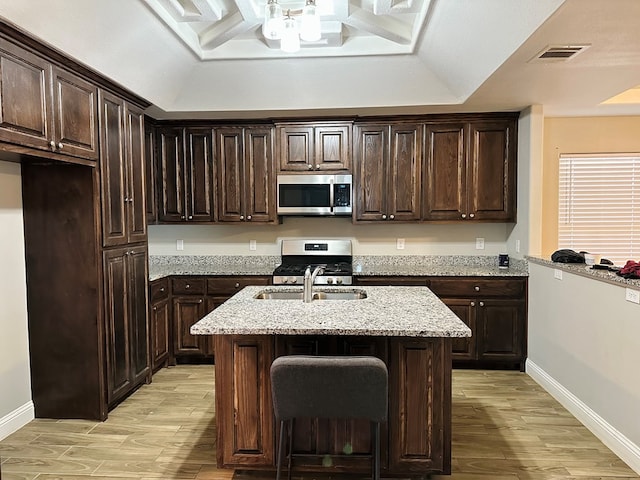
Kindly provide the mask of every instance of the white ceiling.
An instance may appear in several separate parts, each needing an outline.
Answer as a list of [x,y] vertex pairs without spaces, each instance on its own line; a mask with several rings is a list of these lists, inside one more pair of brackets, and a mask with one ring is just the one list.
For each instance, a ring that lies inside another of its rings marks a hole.
[[[260,36],[261,0],[0,0],[0,15],[154,103],[150,113],[157,118],[248,118],[305,115],[356,115],[475,111],[521,110],[531,104],[542,104],[546,116],[601,115],[640,115],[640,103],[601,103],[640,84],[640,0],[347,0],[338,0],[336,14],[323,23],[327,45],[310,45],[285,58]],[[565,62],[529,61],[548,45],[590,45],[584,52]]]

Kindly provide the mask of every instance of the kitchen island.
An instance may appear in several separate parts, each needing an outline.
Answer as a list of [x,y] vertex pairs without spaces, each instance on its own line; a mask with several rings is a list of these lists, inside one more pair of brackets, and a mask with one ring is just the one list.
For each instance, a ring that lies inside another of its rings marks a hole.
[[[382,432],[382,475],[419,477],[433,473],[450,474],[451,463],[451,339],[471,336],[469,328],[426,287],[315,288],[314,291],[355,293],[362,298],[349,300],[317,300],[304,304],[302,300],[260,299],[276,292],[301,291],[295,287],[246,287],[193,326],[190,333],[198,335],[214,335],[216,357],[215,376],[217,439],[217,462],[219,467],[249,470],[275,469],[275,424],[272,413],[269,370],[272,361],[278,356],[293,354],[322,355],[374,355],[385,361],[389,370],[389,416]],[[371,441],[368,421],[309,420],[296,421],[293,450],[298,455],[294,464],[299,471],[369,473]]]

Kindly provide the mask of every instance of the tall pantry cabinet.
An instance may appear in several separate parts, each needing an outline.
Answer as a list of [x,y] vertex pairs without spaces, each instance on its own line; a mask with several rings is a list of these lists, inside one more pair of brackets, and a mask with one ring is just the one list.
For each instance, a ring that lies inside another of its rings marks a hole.
[[148,106],[147,102],[0,20],[0,153],[2,160],[21,163],[31,385],[35,416],[39,418],[76,418],[105,420],[108,410],[150,377],[148,340],[147,291],[148,278],[144,159],[144,119],[141,110]]

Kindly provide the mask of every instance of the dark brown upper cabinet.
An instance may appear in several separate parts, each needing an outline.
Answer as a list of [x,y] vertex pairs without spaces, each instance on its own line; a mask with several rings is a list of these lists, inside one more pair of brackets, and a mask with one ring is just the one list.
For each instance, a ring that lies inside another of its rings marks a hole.
[[156,223],[158,219],[157,202],[157,168],[156,145],[156,129],[154,125],[150,123],[148,118],[145,118],[145,139],[144,143],[145,147],[146,189],[146,211],[147,223],[151,224]]
[[481,120],[473,120],[469,122],[426,124],[425,186],[423,193],[423,220],[464,221],[491,221],[512,222],[516,220],[516,165],[517,145],[516,120],[512,117],[503,119]]
[[104,246],[124,245],[130,243],[143,242],[147,239],[145,188],[146,179],[144,161],[144,117],[141,110],[116,96],[101,90],[99,96],[101,133],[100,164],[101,175],[103,243]]
[[249,126],[245,127],[222,127],[216,129],[216,158],[218,213],[217,221],[224,222],[276,223],[277,218],[275,200],[275,179],[273,163],[273,129],[266,126]]
[[214,222],[213,183],[212,134],[211,128],[201,128],[193,127],[187,128],[163,127],[157,130],[157,170],[159,195],[158,216],[158,222]]
[[37,151],[66,155],[94,161],[98,159],[98,136],[97,87],[76,75],[53,64],[39,56],[32,53],[0,38],[0,141],[33,149]]
[[420,220],[420,194],[422,162],[422,125],[411,123],[377,124],[356,124],[355,129],[354,166],[355,199],[355,222],[370,221],[413,221]]
[[351,138],[352,124],[348,122],[330,123],[314,122],[312,123],[286,123],[276,124],[277,148],[279,160],[278,167],[280,171],[336,171],[351,170]]

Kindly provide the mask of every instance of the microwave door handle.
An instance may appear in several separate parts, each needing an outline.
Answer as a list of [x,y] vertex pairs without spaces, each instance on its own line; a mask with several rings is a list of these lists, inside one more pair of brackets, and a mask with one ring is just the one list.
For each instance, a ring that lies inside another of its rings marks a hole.
[[331,213],[334,213],[334,206],[335,208],[334,199],[334,180],[332,177],[329,181],[330,194],[330,198],[329,200]]

